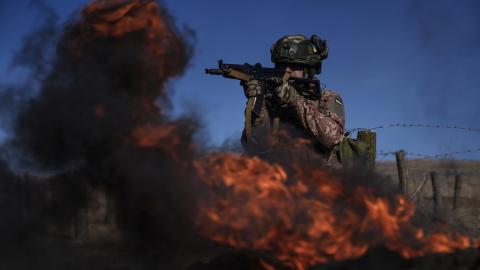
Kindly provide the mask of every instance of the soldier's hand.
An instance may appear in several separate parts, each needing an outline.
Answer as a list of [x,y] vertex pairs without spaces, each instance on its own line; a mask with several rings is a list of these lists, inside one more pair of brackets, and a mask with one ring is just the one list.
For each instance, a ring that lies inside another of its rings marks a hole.
[[272,86],[275,87],[277,87],[283,84],[283,82],[284,82],[282,78],[278,77],[269,77],[271,78],[267,78],[267,83]]
[[286,105],[290,104],[295,101],[298,97],[299,95],[295,88],[292,86],[287,82],[283,82],[281,85],[275,88],[274,97],[276,102],[280,105]]
[[242,82],[241,85],[242,85],[244,89],[244,93],[247,98],[256,97],[261,95],[263,91],[263,88],[259,80],[251,80],[247,82]]

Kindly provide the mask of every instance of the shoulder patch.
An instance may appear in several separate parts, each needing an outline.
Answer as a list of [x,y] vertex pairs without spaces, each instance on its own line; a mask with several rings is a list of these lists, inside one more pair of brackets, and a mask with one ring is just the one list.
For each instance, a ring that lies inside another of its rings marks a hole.
[[338,98],[335,98],[335,101],[338,105],[343,106],[343,102]]
[[333,119],[339,123],[343,126],[345,122],[345,119],[344,104],[342,99],[336,92],[332,91],[326,91],[324,97],[323,95],[323,100],[326,104],[327,109]]

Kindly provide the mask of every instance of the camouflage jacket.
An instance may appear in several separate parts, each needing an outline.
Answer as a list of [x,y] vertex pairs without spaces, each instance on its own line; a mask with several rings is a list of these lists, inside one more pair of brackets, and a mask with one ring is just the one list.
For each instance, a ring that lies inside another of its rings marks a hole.
[[[294,100],[288,104],[276,108],[273,104],[267,102],[261,111],[260,115],[253,118],[252,123],[252,132],[250,140],[247,141],[245,128],[243,132],[241,142],[247,154],[264,156],[271,155],[278,155],[275,150],[272,151],[272,134],[273,120],[274,116],[279,116],[280,122],[278,133],[280,142],[282,142],[281,138],[286,134],[290,143],[302,141],[310,146],[326,161],[335,163],[339,161],[330,154],[333,147],[341,142],[344,136],[344,130],[345,122],[343,102],[341,97],[335,91],[323,90],[320,99],[310,99],[300,95]],[[290,149],[289,152],[294,148],[298,148],[298,144],[294,145],[282,144]]]

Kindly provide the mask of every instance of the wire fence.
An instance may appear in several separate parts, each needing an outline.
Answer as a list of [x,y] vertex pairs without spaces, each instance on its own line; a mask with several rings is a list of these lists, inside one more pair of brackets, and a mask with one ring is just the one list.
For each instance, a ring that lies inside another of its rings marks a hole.
[[[445,209],[458,213],[458,217],[467,210],[472,210],[472,215],[476,215],[478,210],[478,203],[473,203],[470,199],[475,198],[478,193],[477,182],[480,177],[480,167],[478,161],[475,162],[471,159],[460,159],[470,154],[480,152],[480,147],[473,147],[473,148],[456,151],[434,154],[425,154],[407,151],[389,151],[381,150],[377,151],[377,157],[381,160],[382,158],[393,157],[395,164],[389,163],[383,163],[387,166],[379,166],[380,169],[384,169],[383,173],[387,174],[393,179],[397,178],[399,191],[404,194],[412,201],[421,205],[426,206],[431,205],[431,214],[434,219],[438,218]],[[389,128],[419,128],[442,129],[459,130],[465,132],[471,132],[480,133],[480,128],[474,128],[455,125],[440,125],[413,123],[396,123],[394,124],[382,125],[370,128],[358,128],[347,130],[351,132],[367,130],[371,131]],[[413,163],[407,163],[408,159],[412,159]],[[424,160],[427,162],[415,162],[418,160]],[[457,212],[457,208],[463,212]],[[469,218],[470,214],[464,216]]]
[[353,132],[367,130],[377,130],[389,128],[426,128],[445,129],[449,129],[460,130],[470,132],[479,132],[480,134],[480,128],[476,128],[466,127],[455,125],[440,125],[432,124],[410,123],[392,123],[394,124],[380,125],[375,127],[367,128],[357,128],[346,130],[349,132]]
[[[476,128],[468,127],[457,125],[444,125],[434,124],[412,123],[392,123],[390,124],[381,125],[369,128],[357,128],[346,130],[350,133],[360,131],[364,131],[366,130],[371,131],[384,129],[391,128],[422,128],[443,129],[462,130],[460,131],[480,133],[480,128]],[[472,148],[458,151],[449,152],[436,154],[425,154],[407,151],[405,152],[407,156],[417,159],[441,159],[452,158],[458,155],[480,152],[480,148]],[[377,152],[377,156],[385,158],[389,156],[394,156],[397,151],[387,151],[381,150]]]
[[[411,152],[405,152],[407,156],[412,157],[418,159],[437,159],[448,158],[452,157],[456,155],[467,154],[471,153],[480,152],[480,148],[476,148],[472,149],[467,149],[459,151],[443,153],[431,155]],[[381,150],[377,152],[377,155],[383,157],[394,156],[397,151],[385,151]]]

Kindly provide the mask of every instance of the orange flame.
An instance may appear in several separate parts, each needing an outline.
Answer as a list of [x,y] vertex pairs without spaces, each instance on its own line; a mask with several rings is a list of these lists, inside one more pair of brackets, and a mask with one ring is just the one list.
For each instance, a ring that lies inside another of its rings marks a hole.
[[286,264],[297,269],[305,269],[315,264],[358,257],[364,254],[370,247],[382,245],[397,252],[406,258],[423,255],[429,252],[450,252],[455,249],[471,247],[474,243],[466,237],[445,233],[436,233],[426,236],[423,230],[412,225],[411,220],[416,208],[402,196],[398,195],[393,199],[375,196],[371,188],[359,186],[349,194],[338,177],[324,170],[297,167],[290,177],[280,165],[273,165],[256,158],[251,158],[229,154],[215,154],[195,162],[200,179],[211,191],[208,197],[201,202],[201,207],[195,222],[201,234],[215,241],[239,248],[266,251],[270,252]]
[[164,124],[155,126],[145,126],[137,128],[132,132],[132,140],[135,145],[141,148],[149,148],[158,149],[169,156],[174,161],[179,165],[185,167],[189,166],[192,153],[195,151],[194,145],[184,141],[180,135],[186,127],[180,122],[169,122]]
[[[182,123],[163,121],[166,111],[160,104],[168,103],[168,98],[164,84],[166,80],[183,72],[186,63],[189,57],[189,51],[187,43],[172,23],[165,10],[155,0],[95,0],[83,8],[80,22],[76,25],[78,33],[72,41],[68,43],[68,51],[79,57],[87,56],[90,45],[105,42],[112,48],[128,45],[129,50],[135,50],[139,71],[151,75],[134,81],[133,93],[128,92],[130,86],[118,85],[119,90],[127,91],[135,101],[130,122],[140,124],[132,133],[133,139],[138,146],[143,148],[154,147],[164,150],[177,160],[181,161],[178,151],[184,143],[178,134],[180,129],[185,129]],[[93,108],[97,117],[103,117],[111,109],[102,104],[98,104]],[[123,66],[119,65],[118,69],[122,70]],[[158,121],[161,117],[162,121]]]
[[[466,237],[440,232],[428,235],[423,230],[412,225],[411,219],[416,208],[403,197],[387,198],[376,196],[371,188],[360,186],[351,190],[347,188],[339,177],[327,171],[303,167],[295,164],[288,172],[284,167],[270,164],[257,158],[251,158],[228,154],[214,154],[194,162],[200,182],[208,187],[209,193],[201,200],[198,214],[195,218],[195,223],[200,233],[212,240],[239,248],[267,251],[275,255],[277,259],[300,270],[319,263],[358,257],[374,246],[383,245],[407,258],[423,255],[428,252],[449,252],[458,248],[466,248],[474,244]],[[154,0],[112,1],[93,1],[83,10],[81,27],[83,35],[68,46],[81,57],[83,45],[89,42],[114,41],[124,38],[127,43],[129,35],[141,34],[142,38],[135,41],[140,51],[139,60],[145,64],[145,73],[153,69],[155,80],[163,81],[167,78],[181,73],[186,60],[184,41],[176,35],[162,10]],[[136,146],[144,148],[158,148],[180,164],[189,164],[192,155],[182,154],[180,149],[185,148],[185,143],[178,134],[182,128],[178,122],[163,123],[158,126],[145,126],[136,128],[131,135]],[[141,108],[149,113],[158,109],[154,102],[158,93],[151,93],[151,85],[146,81],[138,81],[135,89],[143,93],[138,101],[145,105]],[[309,144],[309,140],[300,140],[292,147],[303,147]],[[99,117],[108,111],[99,107],[94,109]],[[188,145],[186,152],[194,154],[193,145]],[[140,118],[143,112],[135,112],[133,118]],[[274,267],[265,262],[261,263],[266,269]]]
[[[122,38],[129,33],[142,32],[145,36],[144,43],[138,45],[140,50],[145,50],[145,54],[149,58],[144,60],[154,64],[160,80],[163,80],[170,76],[180,74],[183,70],[183,66],[186,59],[177,59],[168,55],[182,56],[185,46],[183,39],[177,36],[176,32],[172,30],[172,26],[163,9],[154,0],[135,0],[131,1],[119,0],[101,1],[97,0],[92,2],[82,10],[84,27],[94,31],[88,31],[81,41],[86,41],[91,37]],[[168,70],[163,67],[169,67]]]

